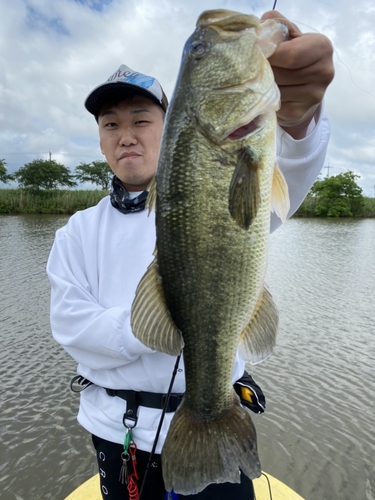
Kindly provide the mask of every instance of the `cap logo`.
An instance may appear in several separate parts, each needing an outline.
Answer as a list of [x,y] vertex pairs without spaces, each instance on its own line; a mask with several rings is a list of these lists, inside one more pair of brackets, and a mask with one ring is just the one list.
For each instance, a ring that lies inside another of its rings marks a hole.
[[132,84],[137,85],[146,89],[150,88],[153,84],[155,82],[155,78],[151,77],[138,73],[132,73],[134,74],[128,76],[123,79],[124,82]]
[[116,81],[120,81],[141,87],[147,89],[149,89],[155,83],[155,78],[139,73],[134,72],[125,70],[121,71],[119,68],[108,80],[108,82]]

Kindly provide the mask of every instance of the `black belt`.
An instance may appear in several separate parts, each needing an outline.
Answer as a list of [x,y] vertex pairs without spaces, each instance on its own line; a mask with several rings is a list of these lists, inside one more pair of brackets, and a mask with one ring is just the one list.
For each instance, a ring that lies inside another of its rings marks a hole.
[[[167,398],[167,394],[128,390],[121,390],[105,389],[108,395],[113,397],[116,396],[126,401],[127,403],[127,409],[123,419],[125,425],[126,425],[125,420],[128,419],[134,422],[136,426],[137,418],[137,410],[139,406],[158,409],[164,409]],[[165,410],[167,413],[176,411],[184,395],[180,393],[171,393]]]
[[[127,409],[123,419],[125,425],[125,419],[132,420],[136,426],[137,418],[137,410],[139,406],[157,409],[164,409],[165,403],[167,398],[167,394],[140,391],[126,390],[116,390],[105,388],[106,391],[109,396],[113,397],[117,396],[127,402]],[[81,392],[93,383],[79,375],[76,375],[71,381],[70,386],[73,392]],[[174,412],[181,402],[184,394],[182,393],[171,393],[166,408],[166,413]]]

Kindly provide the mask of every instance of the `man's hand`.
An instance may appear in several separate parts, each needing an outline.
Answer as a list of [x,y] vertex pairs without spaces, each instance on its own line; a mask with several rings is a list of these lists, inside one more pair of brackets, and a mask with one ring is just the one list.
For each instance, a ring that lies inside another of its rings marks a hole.
[[332,56],[333,48],[328,38],[323,35],[308,33],[303,35],[296,25],[289,21],[277,11],[269,11],[262,16],[262,20],[275,18],[283,21],[289,29],[290,39],[280,44],[273,55],[269,58],[274,74],[275,80],[280,89],[281,97],[281,107],[277,114],[279,125],[285,129],[293,138],[298,139],[305,137],[308,126],[324,96],[326,89],[333,79],[334,71]]

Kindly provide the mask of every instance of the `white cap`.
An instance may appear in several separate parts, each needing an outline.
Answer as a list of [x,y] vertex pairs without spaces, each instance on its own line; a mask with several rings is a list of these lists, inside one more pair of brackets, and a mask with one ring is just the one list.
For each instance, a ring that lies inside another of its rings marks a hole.
[[160,84],[156,78],[136,72],[127,66],[123,64],[110,76],[106,82],[96,87],[88,96],[85,101],[85,108],[96,117],[97,117],[104,103],[111,97],[115,95],[128,94],[140,94],[152,99],[166,111],[168,104],[167,98]]

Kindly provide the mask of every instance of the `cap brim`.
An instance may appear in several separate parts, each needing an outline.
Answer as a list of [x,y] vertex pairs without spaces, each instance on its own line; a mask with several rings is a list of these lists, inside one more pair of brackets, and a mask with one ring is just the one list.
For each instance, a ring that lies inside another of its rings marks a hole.
[[166,98],[163,92],[163,98],[161,103],[154,94],[138,86],[133,85],[121,82],[116,82],[114,83],[109,83],[101,85],[92,91],[86,99],[85,106],[88,111],[96,117],[98,117],[100,111],[103,106],[108,100],[119,97],[124,96],[124,98],[134,95],[142,95],[149,98],[162,107],[166,112],[167,102]]

